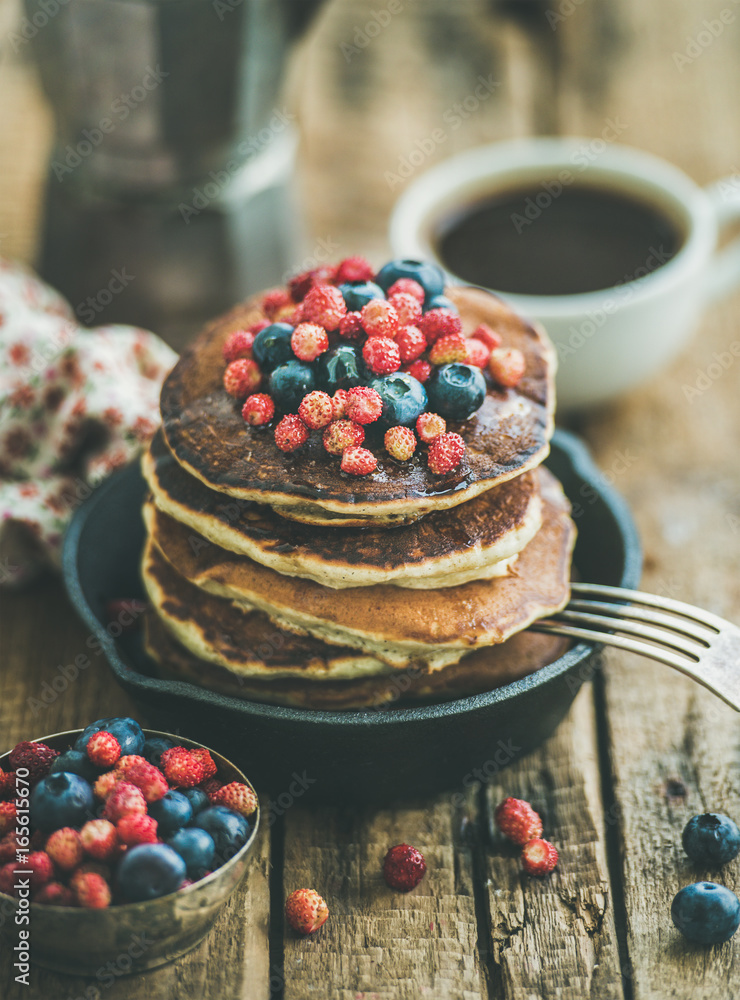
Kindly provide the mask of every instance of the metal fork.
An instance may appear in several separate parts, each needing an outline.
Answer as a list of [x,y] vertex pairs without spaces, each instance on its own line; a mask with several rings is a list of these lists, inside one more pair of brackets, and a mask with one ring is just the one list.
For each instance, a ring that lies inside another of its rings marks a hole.
[[531,629],[617,647],[654,659],[673,667],[708,688],[736,710],[740,712],[740,628],[716,615],[680,601],[634,590],[595,584],[573,583],[571,600],[563,611],[533,624]]

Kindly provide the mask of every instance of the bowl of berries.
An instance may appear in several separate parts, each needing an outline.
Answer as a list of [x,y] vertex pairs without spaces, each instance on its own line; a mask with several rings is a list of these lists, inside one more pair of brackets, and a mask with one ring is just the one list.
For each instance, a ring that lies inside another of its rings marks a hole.
[[0,910],[4,916],[0,928],[19,936],[34,964],[62,972],[89,976],[124,954],[131,957],[125,972],[140,972],[174,959],[196,946],[210,929],[223,906],[245,874],[259,827],[259,801],[250,781],[227,759],[196,742],[165,733],[143,729],[131,718],[105,718],[84,728],[23,742],[0,757]]

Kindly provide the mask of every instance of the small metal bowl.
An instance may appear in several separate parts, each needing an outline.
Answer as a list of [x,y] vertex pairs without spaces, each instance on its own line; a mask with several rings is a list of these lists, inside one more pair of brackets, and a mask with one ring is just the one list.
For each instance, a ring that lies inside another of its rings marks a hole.
[[[80,975],[95,975],[113,961],[117,975],[141,972],[172,961],[195,947],[208,933],[225,903],[245,875],[259,827],[260,811],[258,804],[253,827],[246,843],[232,858],[214,872],[184,889],[144,902],[116,905],[100,910],[31,903],[28,923],[30,960],[36,965],[59,972]],[[19,900],[0,892],[0,930],[12,936]],[[252,786],[243,773],[223,756],[211,750],[220,777]],[[83,731],[78,729],[36,739],[63,752]],[[185,747],[202,748],[202,744],[163,732],[145,729],[146,737],[166,737]],[[0,767],[4,767],[9,753],[0,756]]]

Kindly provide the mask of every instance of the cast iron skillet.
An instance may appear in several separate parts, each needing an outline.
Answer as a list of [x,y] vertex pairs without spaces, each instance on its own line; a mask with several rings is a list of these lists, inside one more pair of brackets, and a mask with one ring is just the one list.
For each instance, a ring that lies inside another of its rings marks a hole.
[[[110,600],[122,597],[145,597],[138,569],[145,534],[140,510],[147,488],[135,464],[106,481],[76,513],[65,539],[63,561],[66,586],[75,609],[93,634],[88,645],[103,652],[116,678],[159,729],[178,733],[213,747],[248,771],[256,785],[275,794],[300,795],[327,801],[385,800],[458,786],[477,769],[485,773],[525,754],[543,741],[564,716],[584,680],[590,677],[598,647],[582,642],[538,672],[490,692],[446,702],[415,707],[339,712],[306,710],[260,704],[209,691],[184,682],[157,679],[137,633],[114,637],[105,608]],[[581,580],[637,588],[641,570],[641,546],[628,508],[597,470],[583,444],[571,434],[557,430],[546,465],[559,477],[571,502],[578,533],[574,562]]]

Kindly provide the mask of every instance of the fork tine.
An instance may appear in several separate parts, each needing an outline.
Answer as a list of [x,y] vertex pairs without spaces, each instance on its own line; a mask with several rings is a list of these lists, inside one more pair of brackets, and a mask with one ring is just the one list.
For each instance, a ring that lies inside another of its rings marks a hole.
[[665,613],[631,604],[614,604],[603,601],[590,601],[573,597],[567,605],[568,609],[612,614],[620,619],[627,619],[644,622],[649,625],[656,625],[674,632],[698,643],[708,648],[716,637],[717,633],[677,615]]
[[672,598],[660,596],[639,591],[604,585],[575,582],[570,585],[572,593],[582,595],[609,598],[618,602],[629,602],[640,605],[644,605],[675,613],[710,629],[717,634],[725,627],[726,623],[722,618],[712,613]]
[[665,645],[698,659],[701,653],[710,647],[710,643],[693,635],[674,628],[672,622],[661,628],[655,628],[651,619],[639,616],[620,614],[624,609],[617,606],[617,614],[610,613],[610,605],[600,605],[596,602],[583,602],[594,608],[596,613],[575,607],[574,601],[554,617],[558,620],[566,619],[573,622],[627,633]]

